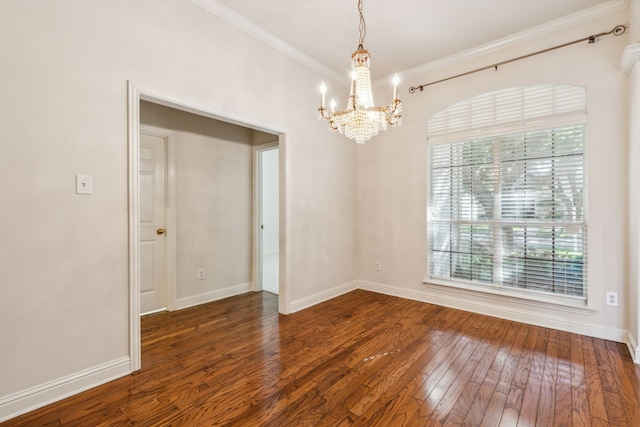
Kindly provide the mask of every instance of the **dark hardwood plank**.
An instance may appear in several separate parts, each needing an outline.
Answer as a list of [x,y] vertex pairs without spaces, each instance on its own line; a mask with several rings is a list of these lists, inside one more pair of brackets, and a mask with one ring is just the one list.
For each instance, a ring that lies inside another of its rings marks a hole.
[[142,367],[141,371],[0,424],[7,426],[200,426],[209,425],[250,426],[395,426],[457,425],[474,426],[556,425],[561,426],[640,425],[640,368],[632,362],[625,345],[364,291],[355,291],[286,317],[277,314],[277,297],[267,293],[251,293],[179,311],[151,315],[142,318]]
[[555,393],[556,399],[555,403],[554,426],[572,426],[572,381],[571,358],[571,334],[561,331],[557,331],[558,335],[557,377],[555,385]]
[[[507,399],[507,395],[498,391],[494,391],[489,402],[484,415],[481,421],[479,421],[475,418],[471,418],[471,414],[468,415],[469,419],[467,424],[467,419],[465,419],[465,425],[478,425],[489,427],[500,425],[501,420],[503,417],[503,411],[505,407]],[[506,419],[508,417],[504,417],[506,422],[502,424],[507,426]],[[513,425],[515,425],[516,420],[513,420]]]
[[571,389],[571,421],[573,425],[580,426],[586,426],[590,425],[589,398],[587,392],[585,368],[585,363],[583,357],[582,341],[580,336],[572,334],[570,337],[570,355]]
[[[518,357],[510,386],[507,392],[507,398],[499,425],[504,426],[516,425],[521,416],[521,409],[523,402],[525,389],[527,388],[531,366],[535,348],[535,343],[538,337],[539,332],[539,328],[528,325],[524,325],[526,332],[521,333],[520,337],[526,337],[522,343],[518,342],[514,347],[514,352]],[[530,416],[531,408],[529,408],[528,416]]]
[[510,389],[505,401],[503,410],[498,425],[502,427],[512,426],[516,426],[520,417],[520,410],[522,403],[524,392],[524,388],[514,387]]
[[[491,425],[497,425],[499,417],[495,417],[502,413],[502,406],[498,409],[496,405],[504,404],[506,400],[506,395],[502,393],[496,392],[496,387],[509,358],[510,349],[517,335],[518,329],[513,322],[505,321],[500,321],[500,331],[494,331],[491,335],[497,338],[480,362],[478,374],[473,376],[477,378],[481,377],[480,388],[475,399],[461,424],[468,426]],[[493,357],[486,373],[482,378],[483,362],[485,362]],[[486,413],[489,407],[491,408],[491,413]]]
[[594,345],[596,359],[599,369],[599,374],[603,393],[608,422],[612,425],[626,425],[625,413],[620,395],[619,395],[616,383],[610,363],[605,345],[605,340],[591,340]]
[[611,342],[606,342],[605,347],[612,370],[611,378],[615,383],[617,390],[611,390],[619,397],[623,407],[627,425],[640,426],[640,407],[638,399],[635,393],[635,388],[637,385],[637,381],[633,382],[626,376],[625,359],[619,354],[617,343]]
[[557,331],[551,330],[548,337],[541,383],[540,396],[538,402],[538,407],[536,420],[537,425],[553,426],[556,414],[555,404],[556,398],[556,389],[558,370],[559,336]]
[[601,382],[598,362],[596,358],[593,339],[589,337],[582,337],[583,358],[585,373],[585,384],[588,398],[590,418],[592,423],[596,420],[601,420],[606,424],[609,422],[607,412],[605,408],[605,400]]
[[462,420],[461,424],[467,426],[477,426],[481,425],[488,407],[494,394],[496,384],[500,373],[494,370],[489,370],[480,386],[472,403]]
[[518,370],[521,355],[527,338],[529,333],[532,328],[529,325],[519,324],[515,327],[518,331],[516,335],[510,343],[510,348],[505,348],[501,351],[504,355],[501,357],[505,357],[500,377],[496,386],[496,391],[507,395],[511,389],[511,385]]
[[[422,411],[428,408],[431,412],[424,425],[444,425],[450,416],[454,415],[454,422],[458,417],[462,422],[466,415],[479,387],[476,381],[467,387],[471,382],[479,364],[479,358],[475,355],[482,354],[485,343],[477,338],[487,326],[487,318],[478,318],[474,315],[473,323],[475,328],[467,343],[446,373],[440,380],[435,388],[423,405]],[[458,413],[453,412],[457,405]]]

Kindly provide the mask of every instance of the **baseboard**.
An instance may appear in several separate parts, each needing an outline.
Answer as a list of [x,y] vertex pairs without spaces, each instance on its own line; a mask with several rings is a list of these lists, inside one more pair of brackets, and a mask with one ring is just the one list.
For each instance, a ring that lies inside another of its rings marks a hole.
[[342,285],[320,292],[298,300],[292,301],[291,306],[291,313],[293,313],[323,302],[357,289],[358,282],[349,282]]
[[83,371],[27,389],[0,398],[0,422],[7,420],[68,397],[103,384],[131,373],[131,363],[128,356],[87,369]]
[[243,283],[240,284],[192,296],[181,298],[176,301],[176,309],[178,310],[214,301],[225,298],[242,294],[251,291],[251,283]]
[[[481,300],[461,297],[459,293],[446,296],[441,294],[435,295],[424,291],[407,289],[379,283],[360,281],[356,285],[361,289],[438,305],[518,322],[579,334],[607,340],[626,343],[628,339],[627,331],[615,328],[606,328],[599,325],[595,325],[559,317],[550,316],[546,314],[541,314],[534,311],[509,307],[489,303],[487,297]],[[632,352],[632,357],[636,355]]]
[[626,343],[630,352],[631,356],[633,359],[634,363],[639,364],[640,364],[640,348],[636,342],[633,336],[629,332],[628,337]]

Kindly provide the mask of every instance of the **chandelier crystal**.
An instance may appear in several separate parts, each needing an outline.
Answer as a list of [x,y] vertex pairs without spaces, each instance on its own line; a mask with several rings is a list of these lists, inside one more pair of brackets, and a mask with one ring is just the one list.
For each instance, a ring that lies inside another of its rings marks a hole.
[[358,9],[360,16],[359,32],[360,36],[358,48],[351,56],[353,69],[351,77],[351,85],[350,94],[346,109],[341,111],[335,111],[335,101],[331,101],[330,112],[325,107],[326,86],[322,82],[321,89],[321,104],[318,110],[320,118],[328,121],[330,130],[340,132],[360,145],[382,131],[386,130],[388,125],[393,126],[400,126],[402,105],[398,95],[398,86],[399,80],[397,74],[393,80],[394,88],[392,101],[384,107],[375,107],[373,100],[370,75],[370,55],[363,45],[366,32],[366,26],[364,21],[362,0],[358,0]]

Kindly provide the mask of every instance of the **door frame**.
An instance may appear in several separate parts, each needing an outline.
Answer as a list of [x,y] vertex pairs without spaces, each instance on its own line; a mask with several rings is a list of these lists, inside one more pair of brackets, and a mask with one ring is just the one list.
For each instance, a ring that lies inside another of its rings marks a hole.
[[[262,210],[262,161],[261,154],[266,151],[278,149],[279,164],[278,171],[281,183],[282,177],[280,173],[281,154],[278,140],[273,142],[254,146],[253,153],[253,172],[254,176],[253,183],[254,213],[253,211],[254,222],[253,233],[254,261],[253,286],[254,291],[263,291],[262,276],[263,265],[262,248],[262,232],[261,228]],[[281,205],[279,203],[279,227],[282,227],[282,216],[280,212]],[[279,296],[282,291],[281,286],[281,277],[279,277],[278,288]],[[281,186],[279,186],[279,197],[280,199]],[[279,269],[279,276],[283,273]],[[279,241],[279,248],[279,252],[281,242]]]
[[[139,216],[139,142],[140,120],[140,101],[143,100],[202,116],[273,134],[278,137],[281,160],[285,159],[286,135],[274,127],[255,124],[243,117],[232,117],[226,112],[217,112],[208,107],[184,101],[160,91],[141,87],[129,80],[127,84],[128,127],[128,202],[129,298],[129,336],[130,370],[135,371],[141,368],[140,290]],[[286,169],[281,161],[280,166],[280,198],[279,202],[280,228],[280,255],[279,262],[280,278],[279,313],[288,315],[291,310],[286,268],[288,256],[286,242],[288,233],[286,232],[287,218],[285,193],[286,185]]]
[[139,125],[139,133],[144,133],[165,139],[165,202],[164,208],[165,218],[165,252],[164,256],[166,297],[166,309],[172,311],[176,309],[176,229],[176,215],[175,162],[175,141],[171,131],[167,129],[146,125]]

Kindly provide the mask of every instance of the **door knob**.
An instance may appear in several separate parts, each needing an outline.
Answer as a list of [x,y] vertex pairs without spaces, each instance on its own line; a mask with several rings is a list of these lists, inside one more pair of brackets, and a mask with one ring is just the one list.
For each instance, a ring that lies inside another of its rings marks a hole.
[[161,228],[157,229],[157,234],[160,235],[164,234],[165,233],[165,229]]

